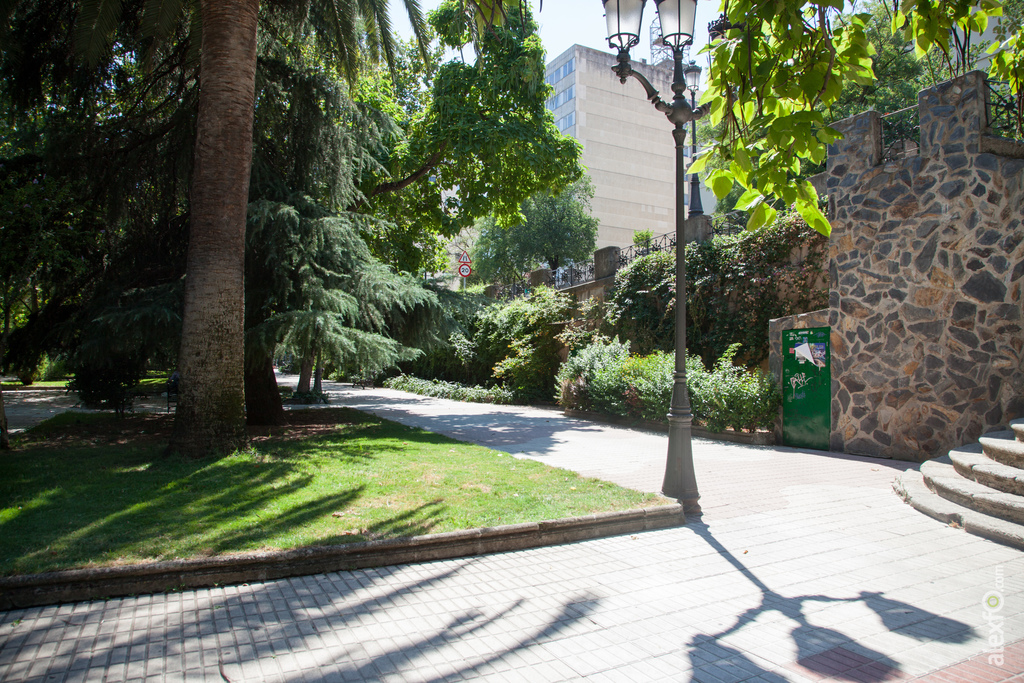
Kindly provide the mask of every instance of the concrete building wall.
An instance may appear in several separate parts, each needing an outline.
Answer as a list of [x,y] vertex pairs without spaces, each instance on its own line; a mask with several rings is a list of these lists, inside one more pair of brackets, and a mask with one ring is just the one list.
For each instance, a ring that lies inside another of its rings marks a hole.
[[[549,102],[559,129],[580,141],[584,148],[583,161],[593,181],[595,192],[591,205],[592,213],[599,221],[597,248],[631,246],[635,231],[649,230],[657,236],[674,230],[674,159],[675,151],[669,121],[648,102],[641,85],[632,79],[623,85],[611,70],[616,62],[615,55],[576,45],[549,62],[547,73],[555,92]],[[635,67],[644,74],[665,100],[672,99],[670,65],[656,66],[637,61]],[[706,214],[714,207],[713,196],[702,195]]]

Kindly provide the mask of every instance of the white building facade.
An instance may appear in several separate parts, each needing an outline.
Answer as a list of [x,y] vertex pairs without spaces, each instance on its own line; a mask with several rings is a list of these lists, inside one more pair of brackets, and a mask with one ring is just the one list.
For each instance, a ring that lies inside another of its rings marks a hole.
[[[643,88],[632,79],[623,85],[611,69],[616,63],[615,55],[579,45],[575,45],[548,63],[546,77],[554,92],[547,104],[560,131],[577,139],[583,145],[583,163],[590,175],[596,192],[591,204],[592,213],[599,221],[597,249],[609,246],[627,247],[633,244],[633,233],[647,229],[657,236],[674,230],[675,202],[675,153],[671,124],[646,98]],[[643,73],[666,101],[671,99],[672,68],[669,61],[656,66],[642,60],[633,66]],[[705,214],[714,209],[714,195],[703,190],[702,198]]]

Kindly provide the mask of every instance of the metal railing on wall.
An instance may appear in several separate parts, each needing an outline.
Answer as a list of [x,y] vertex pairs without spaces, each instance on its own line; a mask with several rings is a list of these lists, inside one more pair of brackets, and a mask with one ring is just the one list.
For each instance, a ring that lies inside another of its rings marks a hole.
[[715,236],[728,236],[742,234],[745,230],[748,217],[746,212],[738,210],[734,210],[721,215],[716,215],[712,217],[712,234]]
[[1024,96],[1019,92],[1016,96],[1010,91],[1009,84],[1004,81],[990,81],[986,81],[988,90],[987,125],[992,132],[1002,137],[1014,139],[1024,139]]
[[525,283],[499,284],[494,292],[494,298],[502,300],[510,300],[525,296],[529,293],[529,289]]
[[914,105],[882,116],[882,161],[887,162],[918,155],[920,147],[920,127],[918,107]]
[[563,289],[595,280],[595,264],[592,260],[587,262],[572,264],[556,269],[553,274],[554,286],[558,289]]
[[620,250],[619,254],[618,267],[622,268],[638,258],[653,253],[674,249],[676,244],[676,236],[674,232],[670,232],[656,237],[653,237],[639,244]]

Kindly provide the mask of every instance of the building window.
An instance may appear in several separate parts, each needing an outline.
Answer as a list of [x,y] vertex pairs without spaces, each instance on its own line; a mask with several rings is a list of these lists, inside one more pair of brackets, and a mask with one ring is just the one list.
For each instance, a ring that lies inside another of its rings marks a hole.
[[574,85],[570,85],[569,87],[547,100],[546,104],[547,108],[553,111],[562,105],[568,102],[574,98]]
[[574,58],[572,58],[545,78],[547,84],[553,85],[574,71]]
[[575,125],[575,112],[570,112],[569,114],[561,118],[556,121],[556,126],[560,132],[564,132],[567,129]]

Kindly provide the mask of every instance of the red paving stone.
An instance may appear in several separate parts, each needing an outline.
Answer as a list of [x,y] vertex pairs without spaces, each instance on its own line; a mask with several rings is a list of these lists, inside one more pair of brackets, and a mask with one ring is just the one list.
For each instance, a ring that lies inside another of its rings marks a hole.
[[[948,667],[914,679],[922,683],[1004,683],[1024,681],[1024,639],[1004,646],[1002,653],[983,653]],[[1001,666],[993,664],[990,659],[994,654],[1002,654],[1003,662]]]

